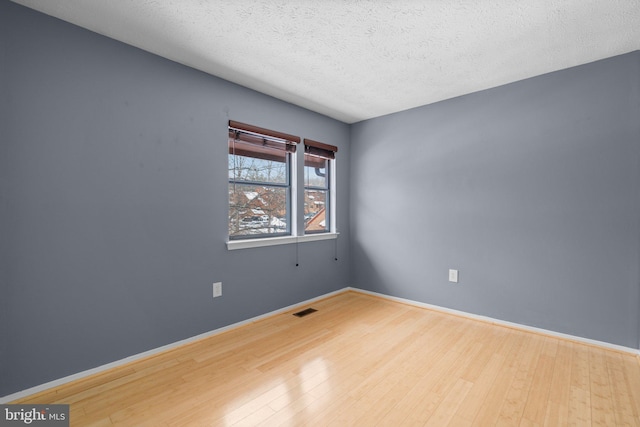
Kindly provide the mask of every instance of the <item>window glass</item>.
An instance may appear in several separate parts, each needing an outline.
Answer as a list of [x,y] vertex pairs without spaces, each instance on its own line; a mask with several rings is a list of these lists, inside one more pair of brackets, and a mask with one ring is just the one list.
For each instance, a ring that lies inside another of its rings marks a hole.
[[286,234],[288,230],[288,190],[284,187],[275,187],[238,183],[229,183],[229,238],[258,237],[265,235]]
[[328,188],[328,175],[327,173],[329,160],[322,158],[309,155],[305,155],[304,179],[306,187]]
[[287,183],[288,174],[287,171],[288,167],[286,159],[286,153],[282,152],[282,159],[277,161],[239,155],[229,154],[228,162],[229,164],[229,180],[238,181],[262,182],[271,183],[279,183],[283,184]]
[[228,145],[229,215],[228,227],[230,239],[255,238],[290,234],[290,200],[291,196],[290,177],[290,153],[296,149],[283,141],[278,141],[254,134],[246,134],[230,128]]
[[305,154],[304,179],[305,184],[304,197],[304,213],[305,233],[327,232],[330,228],[329,191],[329,160],[321,157]]

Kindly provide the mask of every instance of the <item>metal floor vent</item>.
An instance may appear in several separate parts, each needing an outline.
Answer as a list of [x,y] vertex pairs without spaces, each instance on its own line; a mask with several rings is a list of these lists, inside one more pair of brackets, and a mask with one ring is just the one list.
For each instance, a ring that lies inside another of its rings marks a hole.
[[317,310],[312,308],[308,308],[306,309],[301,311],[293,314],[295,316],[299,317],[303,317],[313,313],[317,311]]

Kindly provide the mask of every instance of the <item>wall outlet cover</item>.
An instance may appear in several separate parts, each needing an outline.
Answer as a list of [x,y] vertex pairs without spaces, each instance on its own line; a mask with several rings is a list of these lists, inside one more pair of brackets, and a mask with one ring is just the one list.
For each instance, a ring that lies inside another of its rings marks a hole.
[[456,283],[458,283],[458,270],[454,269],[449,269],[449,282]]
[[222,296],[222,282],[217,282],[213,283],[213,296],[214,298]]

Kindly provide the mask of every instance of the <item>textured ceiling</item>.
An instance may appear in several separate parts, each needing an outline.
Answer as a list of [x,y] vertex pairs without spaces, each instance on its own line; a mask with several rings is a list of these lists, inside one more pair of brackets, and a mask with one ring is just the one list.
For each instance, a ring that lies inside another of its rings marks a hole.
[[387,114],[640,49],[640,0],[351,0],[108,0],[13,0],[18,3],[167,58],[348,123]]

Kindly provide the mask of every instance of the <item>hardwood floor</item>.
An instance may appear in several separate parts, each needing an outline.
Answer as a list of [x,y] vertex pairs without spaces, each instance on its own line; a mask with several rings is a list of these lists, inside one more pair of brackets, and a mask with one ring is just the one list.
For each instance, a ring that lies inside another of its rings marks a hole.
[[200,341],[20,400],[19,403],[70,403],[72,426],[128,425],[303,426],[447,426],[534,426],[599,425],[640,426],[640,364],[635,356],[534,333],[530,333],[393,302],[355,292],[347,292],[312,304],[318,311],[300,319],[286,312]]

